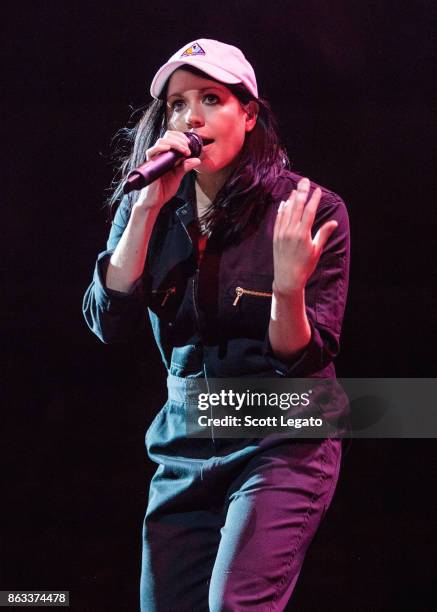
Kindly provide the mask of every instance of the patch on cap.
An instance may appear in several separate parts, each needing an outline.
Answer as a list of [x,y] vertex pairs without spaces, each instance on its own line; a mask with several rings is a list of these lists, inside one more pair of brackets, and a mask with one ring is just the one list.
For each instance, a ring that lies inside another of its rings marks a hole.
[[180,57],[192,56],[197,55],[205,55],[205,51],[202,48],[198,43],[194,43],[187,49],[182,53]]

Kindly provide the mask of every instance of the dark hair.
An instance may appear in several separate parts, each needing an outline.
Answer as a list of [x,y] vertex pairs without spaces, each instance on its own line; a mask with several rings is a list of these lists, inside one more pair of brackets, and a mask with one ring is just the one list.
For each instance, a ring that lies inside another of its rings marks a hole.
[[[217,194],[203,220],[209,230],[226,243],[235,241],[249,225],[258,226],[272,200],[271,193],[278,177],[289,163],[285,149],[280,145],[276,120],[269,104],[264,98],[257,99],[241,84],[224,84],[243,105],[252,100],[257,102],[259,109],[256,125],[246,136],[238,164],[226,182]],[[129,146],[130,152],[121,159],[122,163],[113,184],[115,188],[109,200],[112,209],[121,199],[123,182],[128,173],[144,161],[146,152],[166,130],[166,85],[159,100],[153,100],[145,110],[141,118],[134,127],[121,130],[118,135],[122,144]],[[211,80],[215,80],[196,68],[185,65],[182,69]],[[131,206],[134,202],[135,195],[131,193],[128,197]]]

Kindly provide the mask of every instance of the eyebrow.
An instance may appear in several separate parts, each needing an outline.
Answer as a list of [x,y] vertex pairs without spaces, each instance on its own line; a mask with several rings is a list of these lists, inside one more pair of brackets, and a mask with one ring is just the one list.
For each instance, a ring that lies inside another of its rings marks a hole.
[[[208,90],[214,89],[219,91],[222,92],[223,90],[222,88],[214,86],[207,86],[209,87],[205,87],[198,90],[201,94],[202,93]],[[170,94],[167,99],[169,99],[174,96],[183,96],[183,94],[178,92],[177,92]]]

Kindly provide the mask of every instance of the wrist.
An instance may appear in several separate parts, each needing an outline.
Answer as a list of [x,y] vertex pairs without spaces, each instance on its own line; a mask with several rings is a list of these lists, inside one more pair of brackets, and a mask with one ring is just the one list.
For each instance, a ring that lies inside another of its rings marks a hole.
[[137,200],[133,205],[131,215],[135,220],[139,221],[143,220],[152,215],[156,217],[161,209],[163,204],[157,203],[150,203],[143,200]]
[[286,288],[280,287],[274,280],[273,282],[272,288],[273,296],[279,301],[295,302],[303,300],[304,295],[305,291],[305,287],[303,286],[288,287]]

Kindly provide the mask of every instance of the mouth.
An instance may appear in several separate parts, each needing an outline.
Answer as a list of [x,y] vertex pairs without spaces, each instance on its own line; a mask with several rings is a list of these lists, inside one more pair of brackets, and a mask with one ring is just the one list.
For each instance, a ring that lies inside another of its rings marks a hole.
[[202,139],[203,143],[203,147],[205,147],[213,143],[215,141],[212,139],[208,138],[204,138]]

